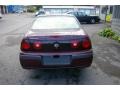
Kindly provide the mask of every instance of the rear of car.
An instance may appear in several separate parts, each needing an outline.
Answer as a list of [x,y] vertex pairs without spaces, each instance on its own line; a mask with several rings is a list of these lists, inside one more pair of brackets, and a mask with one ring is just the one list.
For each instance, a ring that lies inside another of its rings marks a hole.
[[21,43],[20,62],[23,68],[27,69],[44,68],[80,68],[87,67],[91,65],[93,56],[91,42],[88,36],[82,29],[79,22],[78,21],[74,16],[64,15],[50,15],[46,16],[42,16],[40,17],[33,23],[32,30],[28,31],[28,32],[23,39]]
[[99,23],[100,21],[100,17],[98,16],[90,16],[91,18],[95,20],[95,22]]

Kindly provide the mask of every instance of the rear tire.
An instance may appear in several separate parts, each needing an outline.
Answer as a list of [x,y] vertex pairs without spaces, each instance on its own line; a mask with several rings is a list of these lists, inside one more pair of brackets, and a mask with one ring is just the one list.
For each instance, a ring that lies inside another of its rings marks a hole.
[[95,19],[91,19],[90,22],[91,24],[95,24],[96,23]]

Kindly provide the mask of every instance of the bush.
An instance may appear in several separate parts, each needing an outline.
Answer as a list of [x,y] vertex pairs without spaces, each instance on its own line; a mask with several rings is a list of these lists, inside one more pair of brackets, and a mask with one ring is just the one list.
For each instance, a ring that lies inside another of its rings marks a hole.
[[117,40],[118,40],[119,36],[118,35],[114,35],[112,38],[112,39]]
[[112,30],[112,29],[108,27],[109,28],[104,28],[103,31],[99,32],[98,34],[101,36],[113,39],[114,40],[116,40],[120,42],[120,35],[119,35],[113,31]]
[[120,37],[119,35],[118,41],[120,42]]
[[99,35],[105,37],[111,37],[115,35],[115,31],[114,33],[111,28],[104,28],[106,29],[102,29],[104,30],[100,32]]
[[31,7],[27,9],[27,12],[31,12],[32,13],[36,11],[36,8],[35,7]]

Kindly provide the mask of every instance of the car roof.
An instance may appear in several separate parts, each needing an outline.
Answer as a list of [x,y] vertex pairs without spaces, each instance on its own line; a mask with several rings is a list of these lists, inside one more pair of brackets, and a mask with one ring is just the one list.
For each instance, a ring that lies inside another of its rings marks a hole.
[[44,14],[42,15],[38,15],[37,17],[33,22],[42,17],[49,17],[53,16],[64,17],[62,16],[68,17],[72,17],[76,19],[78,23],[78,19],[72,14]]
[[77,18],[75,17],[76,16],[72,14],[68,14],[64,13],[66,14],[48,14],[38,15],[36,19],[35,18],[33,22],[42,17],[49,17],[54,16],[63,17],[63,16],[67,17],[71,17],[75,18],[77,21],[78,22],[79,22]]
[[46,14],[42,15],[39,15],[38,18],[44,16],[42,17],[47,16],[45,17],[49,16],[47,17],[52,16],[73,16],[74,18],[74,15],[70,14]]

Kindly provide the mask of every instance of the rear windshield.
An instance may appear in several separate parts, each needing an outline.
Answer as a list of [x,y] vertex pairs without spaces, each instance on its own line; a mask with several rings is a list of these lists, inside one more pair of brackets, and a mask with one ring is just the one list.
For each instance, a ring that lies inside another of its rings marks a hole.
[[41,17],[40,17],[37,19],[36,20],[33,24],[32,29],[79,29],[80,27],[80,26],[76,19],[72,16],[43,16]]

